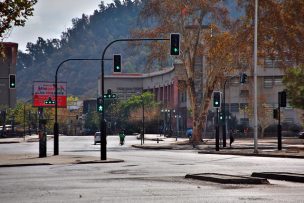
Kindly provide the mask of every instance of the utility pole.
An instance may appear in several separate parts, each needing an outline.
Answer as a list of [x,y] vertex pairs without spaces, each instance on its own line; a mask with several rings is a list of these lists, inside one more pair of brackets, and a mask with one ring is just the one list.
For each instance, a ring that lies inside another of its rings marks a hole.
[[258,128],[257,109],[257,42],[258,18],[258,0],[255,0],[255,11],[254,36],[254,153],[258,154],[258,145],[257,141],[258,137]]

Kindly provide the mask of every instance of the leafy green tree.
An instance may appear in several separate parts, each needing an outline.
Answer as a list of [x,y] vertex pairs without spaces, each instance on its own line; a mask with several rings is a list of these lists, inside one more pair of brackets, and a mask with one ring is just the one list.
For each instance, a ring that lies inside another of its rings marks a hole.
[[91,132],[98,131],[99,127],[99,116],[97,112],[95,111],[90,111],[85,117],[85,122],[84,127],[85,129],[89,129],[90,131]]
[[[134,95],[126,101],[122,103],[121,108],[124,113],[123,114],[127,116],[129,116],[133,114],[131,113],[136,113],[137,111],[142,110],[144,104],[145,114],[148,118],[149,113],[152,113],[155,108],[158,108],[159,104],[154,100],[154,94],[150,92],[145,92],[139,95]],[[134,117],[138,117],[140,116],[136,116]]]
[[287,95],[289,99],[290,104],[295,107],[297,108],[304,109],[304,64],[301,64],[300,66],[293,68],[289,68],[286,73],[286,74],[283,79],[283,83],[285,84],[287,91]]
[[4,1],[0,1],[0,36],[1,42],[6,32],[7,33],[13,26],[24,26],[26,21],[27,20],[29,16],[33,16],[33,12],[34,10],[33,6],[37,3],[37,0],[2,0]]

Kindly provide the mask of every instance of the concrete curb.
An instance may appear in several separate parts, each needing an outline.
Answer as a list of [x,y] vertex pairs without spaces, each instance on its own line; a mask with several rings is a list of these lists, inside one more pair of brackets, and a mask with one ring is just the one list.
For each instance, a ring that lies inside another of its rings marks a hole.
[[160,145],[162,144],[153,145],[149,144],[151,145],[133,145],[131,146],[135,148],[148,149],[160,150],[163,149],[172,149],[174,148],[170,145]]
[[300,174],[284,172],[253,172],[251,176],[254,177],[258,177],[270,179],[281,180],[295,182],[299,182],[304,183],[304,174]]
[[202,173],[198,174],[188,174],[184,177],[187,178],[213,182],[224,184],[269,184],[269,182],[267,179],[263,178],[246,176],[240,176],[223,174],[213,173]]
[[220,151],[200,151],[197,153],[204,154],[211,154],[228,155],[246,156],[264,157],[281,158],[293,158],[304,159],[303,155],[298,155],[280,154],[275,154],[267,153],[259,151],[259,153],[254,153],[252,148],[252,152],[251,153],[249,152],[246,153],[242,152],[238,152]]

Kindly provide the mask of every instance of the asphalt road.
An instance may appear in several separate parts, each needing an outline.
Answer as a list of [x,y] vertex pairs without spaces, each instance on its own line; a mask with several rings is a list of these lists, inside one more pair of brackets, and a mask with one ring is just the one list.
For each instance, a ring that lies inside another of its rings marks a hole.
[[[196,150],[151,150],[134,148],[130,145],[141,143],[133,136],[127,136],[125,145],[120,147],[118,136],[109,136],[108,141],[108,157],[125,160],[121,163],[105,163],[76,165],[72,164],[66,165],[38,166],[0,168],[0,202],[133,202],[277,202],[304,202],[304,184],[285,181],[270,180],[270,185],[243,185],[221,184],[183,178],[187,173],[222,173],[234,175],[249,175],[253,172],[282,172],[303,173],[304,163],[302,159],[273,158],[261,157],[250,157],[226,155],[198,154]],[[100,157],[100,145],[93,145],[93,137],[60,137],[59,155],[86,155]],[[0,153],[4,154],[17,153],[33,153],[38,155],[38,143],[28,143],[0,144]],[[53,140],[48,140],[48,156],[53,155]]]

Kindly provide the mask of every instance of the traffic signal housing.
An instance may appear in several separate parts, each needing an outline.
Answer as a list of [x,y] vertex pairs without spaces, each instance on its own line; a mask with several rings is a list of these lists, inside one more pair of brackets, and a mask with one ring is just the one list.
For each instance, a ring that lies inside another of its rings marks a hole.
[[115,99],[116,98],[116,94],[113,94],[111,89],[108,89],[106,95],[105,93],[103,97],[105,98],[103,99]]
[[179,55],[180,53],[180,34],[178,33],[171,33],[170,36],[170,55]]
[[121,72],[121,55],[119,54],[114,54],[113,59],[113,66],[114,72]]
[[16,75],[14,74],[10,74],[9,77],[9,88],[11,89],[15,89],[16,87]]
[[52,100],[52,98],[50,96],[47,101],[46,99],[44,103],[47,104],[55,104],[55,100]]
[[97,112],[102,112],[103,110],[103,98],[102,97],[98,97],[97,100]]
[[275,109],[273,109],[273,118],[278,120],[279,116],[279,112],[277,108]]
[[287,101],[286,102],[287,98],[286,91],[281,91],[283,92],[279,92],[278,95],[278,99],[279,107],[286,107]]
[[220,108],[221,106],[221,92],[217,91],[214,91],[213,94],[213,108]]
[[246,83],[247,78],[247,74],[245,73],[240,73],[240,83]]

